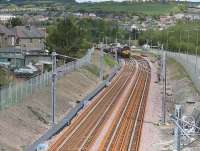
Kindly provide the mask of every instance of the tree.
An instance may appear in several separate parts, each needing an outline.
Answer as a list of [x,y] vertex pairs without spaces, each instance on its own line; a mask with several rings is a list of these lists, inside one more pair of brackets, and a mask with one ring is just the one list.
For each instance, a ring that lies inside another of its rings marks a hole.
[[47,38],[47,45],[51,51],[54,49],[58,52],[62,54],[69,55],[74,53],[80,49],[80,47],[82,44],[84,36],[81,29],[78,26],[73,18],[67,18],[67,19],[59,21],[59,23],[50,27],[48,30],[49,34]]
[[21,26],[23,24],[21,19],[17,17],[15,18],[11,18],[6,25],[9,26],[13,27],[17,26]]
[[117,22],[109,21],[107,21],[99,19],[95,20],[86,18],[87,19],[80,19],[69,17],[64,20],[59,20],[56,24],[49,26],[48,30],[47,45],[47,46],[50,51],[55,50],[60,53],[71,56],[79,53],[79,50],[85,50],[91,46],[91,43],[95,42],[97,43],[105,38],[109,41],[114,41],[117,35],[118,40],[124,40],[128,39],[128,32],[118,28]]

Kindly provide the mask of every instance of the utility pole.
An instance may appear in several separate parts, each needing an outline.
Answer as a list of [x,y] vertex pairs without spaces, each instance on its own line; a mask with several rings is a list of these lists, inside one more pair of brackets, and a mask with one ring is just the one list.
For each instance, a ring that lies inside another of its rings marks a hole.
[[101,82],[103,79],[103,44],[101,41],[100,48],[100,76],[99,74],[100,78]]
[[166,86],[167,82],[166,75],[166,51],[164,51],[164,124],[166,121]]
[[176,105],[175,108],[175,115],[177,119],[177,124],[175,128],[175,136],[174,134],[175,138],[175,142],[174,151],[180,151],[181,149],[180,145],[181,147],[181,138],[180,140],[181,136],[181,132],[179,127],[177,127],[179,126],[177,125],[181,126],[181,119],[180,121],[182,114],[182,112],[181,105]]
[[115,59],[118,64],[118,59],[117,52],[117,48],[115,46]]
[[131,38],[129,34],[129,48],[131,45]]
[[52,52],[52,93],[51,91],[52,95],[52,125],[56,124],[55,123],[55,115],[56,101],[56,75],[57,77],[56,68],[56,52],[54,52],[56,51]]
[[162,115],[163,113],[162,123],[165,124],[166,120],[166,60],[165,56],[166,58],[166,53],[163,48],[163,43],[162,45],[162,49],[161,47],[162,51],[162,74],[163,88],[162,103]]

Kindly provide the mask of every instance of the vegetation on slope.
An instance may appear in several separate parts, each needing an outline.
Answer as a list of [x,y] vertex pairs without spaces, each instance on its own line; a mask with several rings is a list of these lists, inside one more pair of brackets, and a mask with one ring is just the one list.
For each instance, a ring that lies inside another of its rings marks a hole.
[[10,79],[10,75],[9,77],[8,72],[3,69],[0,68],[0,87],[5,85],[9,84]]
[[107,66],[114,67],[116,64],[116,60],[115,62],[114,57],[113,59],[110,55],[106,54],[104,56],[104,64],[109,65]]
[[170,2],[163,4],[159,2],[151,2],[139,3],[121,2],[108,1],[106,2],[92,2],[78,3],[73,0],[33,0],[35,1],[27,0],[10,0],[12,1],[8,2],[5,0],[0,0],[0,3],[8,5],[7,8],[17,8],[18,6],[26,8],[43,7],[49,7],[51,11],[52,10],[55,10],[60,11],[59,7],[64,7],[67,12],[91,12],[101,14],[109,13],[117,15],[119,14],[120,15],[125,14],[131,16],[131,15],[135,15],[144,16],[144,15],[151,16],[157,16],[171,14],[184,11],[186,8],[184,3],[183,1],[181,5],[174,2]]
[[[169,50],[174,51],[179,51],[179,47],[180,49],[180,51],[185,53],[187,51],[190,53],[196,53],[196,47],[198,52],[200,55],[200,22],[192,22],[194,23],[188,22],[179,22],[178,24],[163,31],[157,31],[159,30],[154,31],[150,30],[142,33],[139,38],[139,44],[142,45],[146,43],[151,43],[154,45],[158,45],[158,43],[163,44],[165,49],[169,48]],[[197,35],[198,37],[198,42],[197,39]]]
[[106,13],[122,14],[125,13],[132,15],[142,15],[140,14],[146,15],[150,15],[154,16],[159,15],[165,15],[167,14],[179,12],[184,10],[185,9],[184,6],[180,5],[178,5],[175,3],[168,3],[164,4],[156,2],[156,3],[149,2],[143,3],[139,3],[121,2],[122,3],[116,2],[111,2],[113,1],[109,2],[93,3],[75,3],[67,5],[67,10],[70,11],[75,12],[79,11],[84,12]]

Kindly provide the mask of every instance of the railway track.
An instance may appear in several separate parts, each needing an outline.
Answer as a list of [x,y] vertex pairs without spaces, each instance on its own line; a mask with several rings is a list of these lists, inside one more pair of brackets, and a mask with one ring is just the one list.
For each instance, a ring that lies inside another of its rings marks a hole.
[[145,109],[148,92],[149,85],[150,81],[150,69],[149,65],[147,61],[140,57],[137,57],[133,60],[127,61],[117,77],[113,80],[112,84],[102,91],[72,122],[70,126],[65,128],[57,138],[54,143],[50,146],[49,151],[54,151],[89,150],[130,150],[137,151],[139,147],[140,137]]

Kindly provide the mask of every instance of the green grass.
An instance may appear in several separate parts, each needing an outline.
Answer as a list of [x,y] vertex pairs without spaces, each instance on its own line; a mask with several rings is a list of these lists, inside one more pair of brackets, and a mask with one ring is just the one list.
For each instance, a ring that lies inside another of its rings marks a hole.
[[170,58],[168,59],[167,60],[167,67],[171,68],[169,69],[172,70],[173,74],[173,76],[169,79],[172,80],[178,80],[185,79],[183,78],[190,80],[191,82],[187,85],[190,86],[192,88],[194,88],[190,90],[192,94],[193,91],[194,93],[194,90],[198,93],[200,94],[199,90],[198,89],[195,84],[196,83],[193,83],[191,78],[183,66],[174,59]]
[[174,59],[170,59],[172,58],[168,59],[167,60],[167,65],[172,67],[170,68],[173,69],[174,73],[173,71],[173,75],[172,79],[175,80],[179,80],[185,78],[189,78],[190,79],[189,75],[188,74],[185,70],[183,66],[180,64]]
[[120,13],[118,14],[124,13],[128,13],[142,15],[140,14],[149,15],[165,15],[170,13],[171,12],[178,12],[180,11],[180,7],[175,3],[169,3],[163,4],[156,2],[158,3],[152,3],[148,2],[144,3],[137,3],[121,2],[123,3],[115,2],[102,2],[100,3],[80,3],[82,4],[72,3],[67,5],[67,10],[70,11],[74,12],[78,11],[95,12],[99,12],[116,13]]
[[109,65],[107,66],[114,67],[116,65],[116,61],[110,56],[106,54],[104,56],[104,64]]
[[99,72],[100,72],[98,67],[95,65],[92,64],[90,65],[85,68],[87,70],[96,76],[99,76]]
[[9,80],[10,77],[8,73],[2,69],[0,69],[0,86],[3,86],[9,84],[10,78]]
[[[88,12],[111,13],[118,14],[127,13],[125,14],[150,15],[155,16],[168,14],[172,12],[178,12],[182,9],[176,4],[178,3],[173,2],[162,4],[159,2],[150,2],[140,3],[120,2],[114,2],[110,1],[106,2],[90,3],[77,3],[73,0],[33,0],[35,1],[27,0],[12,0],[12,4],[14,4],[27,7],[32,7],[45,6],[49,7],[57,5],[61,6],[65,6],[67,11],[72,12],[83,11]],[[6,0],[2,0],[0,3],[1,4],[3,3],[9,5],[7,6],[12,8],[16,6],[12,5],[10,7],[10,4]]]

